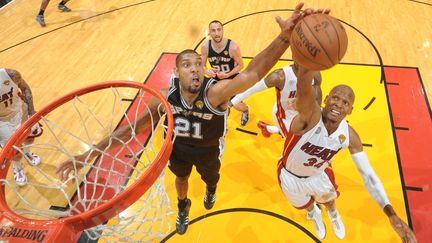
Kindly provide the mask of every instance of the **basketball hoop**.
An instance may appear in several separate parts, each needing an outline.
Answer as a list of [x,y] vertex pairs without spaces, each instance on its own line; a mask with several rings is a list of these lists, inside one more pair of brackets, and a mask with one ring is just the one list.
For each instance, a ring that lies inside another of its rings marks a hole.
[[[173,119],[170,107],[166,99],[158,92],[144,84],[127,81],[110,81],[89,86],[72,92],[58,99],[45,107],[28,119],[12,136],[1,152],[0,157],[0,240],[15,242],[76,242],[82,231],[105,223],[110,219],[120,214],[138,200],[158,205],[150,205],[150,212],[161,211],[165,218],[169,211],[169,203],[163,185],[163,171],[171,154],[173,139]],[[108,136],[110,140],[119,139],[113,135],[113,131],[120,127],[130,129],[132,134],[137,125],[135,118],[142,112],[149,111],[148,102],[152,97],[160,101],[158,118],[150,115],[150,125],[145,134],[134,134],[129,141],[122,141],[120,146],[112,147],[108,146],[97,152],[101,155],[94,161],[86,160],[84,168],[80,171],[74,171],[72,178],[65,182],[60,181],[54,170],[60,163],[88,149],[93,150],[92,145],[102,138]],[[8,169],[16,153],[23,153],[24,146],[38,153],[43,162],[37,167],[26,166],[25,171],[30,170],[31,179],[27,185],[21,188],[16,186],[13,179],[8,180]],[[39,122],[44,125],[44,133],[31,145],[22,145],[30,134],[32,126]],[[142,194],[156,194],[164,200],[140,199]],[[44,197],[31,198],[28,191],[35,187]],[[57,202],[64,202],[65,211],[61,212],[51,209]],[[52,207],[48,209],[36,205],[46,197]],[[21,208],[11,207],[10,204],[22,204]],[[153,224],[155,219],[145,219]],[[20,202],[15,203],[16,198],[20,198]],[[104,228],[97,228],[99,232]],[[164,204],[163,208],[158,204]],[[26,215],[32,215],[31,219]]]

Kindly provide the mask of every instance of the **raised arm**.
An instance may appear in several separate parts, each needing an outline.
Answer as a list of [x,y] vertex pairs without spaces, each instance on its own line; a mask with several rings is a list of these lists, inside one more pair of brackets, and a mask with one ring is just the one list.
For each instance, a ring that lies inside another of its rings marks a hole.
[[27,104],[29,117],[35,113],[32,92],[29,86],[22,77],[20,73],[16,70],[12,69],[5,69],[8,74],[12,79],[13,82],[15,82],[21,91],[23,95],[23,99],[26,104]]
[[[312,9],[307,9],[303,12],[300,11],[304,4],[300,2],[291,16],[287,19],[283,20],[278,16],[276,17],[276,21],[281,29],[281,33],[272,41],[270,45],[258,54],[249,64],[246,69],[234,78],[234,81],[228,80],[223,80],[214,85],[210,90],[209,88],[208,96],[211,103],[214,107],[218,107],[227,103],[230,97],[242,92],[253,85],[261,79],[276,63],[289,46],[289,41],[293,28],[298,21],[306,15],[318,12]],[[327,9],[325,13],[330,12]]]
[[283,71],[282,69],[278,69],[272,72],[263,79],[262,79],[253,86],[245,91],[241,93],[236,95],[231,101],[231,105],[236,105],[245,99],[254,94],[258,92],[260,92],[268,88],[275,87],[276,87],[281,90],[283,88],[285,80],[285,76]]
[[313,85],[316,91],[316,100],[320,106],[322,103],[322,88],[321,90],[322,77],[320,72],[316,72],[314,76],[314,81]]
[[313,79],[316,74],[316,71],[312,71],[299,66],[297,73],[297,89],[295,105],[298,114],[293,120],[291,124],[290,131],[297,134],[303,134],[312,128],[319,121],[321,114],[320,106],[318,103],[316,98],[317,94],[315,87],[311,85]]
[[403,242],[417,242],[414,234],[412,231],[404,221],[398,217],[396,213],[390,203],[383,186],[380,180],[371,166],[369,162],[368,158],[366,154],[363,150],[362,144],[359,136],[353,128],[349,126],[349,130],[350,142],[349,149],[353,160],[363,179],[364,184],[367,190],[377,204],[382,208],[384,212],[387,216],[393,228],[401,238]]
[[[121,127],[114,131],[110,137],[106,137],[100,141],[89,150],[83,154],[75,156],[72,158],[60,164],[56,172],[60,178],[64,181],[69,177],[69,173],[74,169],[74,165],[73,161],[78,161],[84,163],[87,161],[92,161],[92,159],[101,154],[99,151],[104,151],[107,146],[114,147],[119,145],[123,142],[129,141],[137,134],[143,133],[147,129],[153,124],[158,123],[160,119],[159,112],[160,101],[154,97],[148,102],[148,109],[146,109],[136,118],[137,120],[135,130],[132,131],[129,125],[125,125]],[[84,166],[80,163],[75,163],[76,168],[79,169]],[[165,97],[167,93],[167,90],[161,90],[161,91]]]

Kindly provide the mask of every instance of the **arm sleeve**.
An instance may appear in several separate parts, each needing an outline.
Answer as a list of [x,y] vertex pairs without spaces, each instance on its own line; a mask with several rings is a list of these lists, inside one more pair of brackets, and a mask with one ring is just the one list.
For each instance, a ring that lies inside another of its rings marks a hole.
[[369,193],[378,205],[379,204],[383,208],[390,203],[382,184],[380,180],[377,176],[370,164],[367,156],[365,152],[363,151],[351,155],[353,160],[363,179],[365,185]]
[[236,95],[231,101],[232,105],[236,105],[245,99],[253,94],[264,90],[268,88],[264,81],[264,79],[262,79],[250,88],[242,93]]

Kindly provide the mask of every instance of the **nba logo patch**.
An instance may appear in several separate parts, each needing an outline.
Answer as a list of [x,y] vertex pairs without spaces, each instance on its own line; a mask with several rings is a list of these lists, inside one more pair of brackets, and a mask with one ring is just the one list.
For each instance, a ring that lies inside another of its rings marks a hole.
[[346,140],[346,137],[342,134],[340,135],[338,136],[340,137],[338,137],[341,144]]
[[228,55],[228,51],[226,49],[224,52],[224,55]]
[[199,100],[195,102],[195,106],[199,108],[200,109],[202,109],[204,105],[203,101]]

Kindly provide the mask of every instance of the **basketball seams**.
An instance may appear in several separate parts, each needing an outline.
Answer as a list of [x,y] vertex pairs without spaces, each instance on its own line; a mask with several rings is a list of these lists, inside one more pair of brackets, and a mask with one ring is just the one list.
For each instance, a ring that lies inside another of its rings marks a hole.
[[338,53],[337,51],[338,55],[338,59],[341,59],[340,52],[341,42],[339,36],[339,32],[338,30],[331,19],[327,17],[329,16],[325,15],[324,15],[325,17],[330,23],[336,32],[336,36],[338,41]]
[[[315,60],[302,53],[297,46],[293,45],[292,46],[291,48],[291,49],[293,53],[293,57],[294,55],[294,51],[298,54],[302,56],[305,59],[311,62],[312,63],[313,63],[322,67],[324,67],[324,69],[326,69],[328,68],[324,65],[320,63],[315,62]],[[292,47],[296,47],[294,48],[292,48]],[[300,61],[299,64],[301,64]]]
[[335,64],[329,55],[326,49],[324,48],[319,40],[319,38],[317,38],[310,27],[306,21],[306,18],[303,22],[306,26],[319,45],[327,57],[330,61],[330,62],[332,65],[332,66],[336,64],[336,62]]

